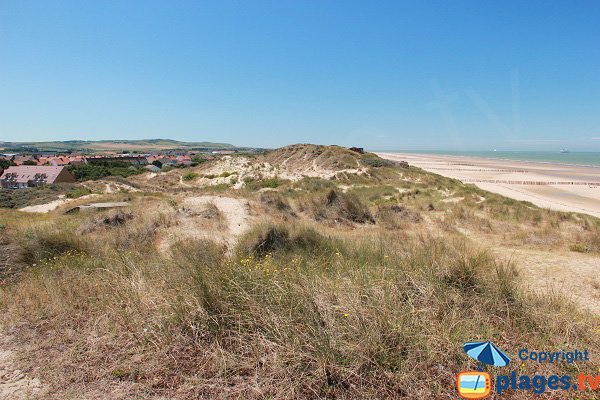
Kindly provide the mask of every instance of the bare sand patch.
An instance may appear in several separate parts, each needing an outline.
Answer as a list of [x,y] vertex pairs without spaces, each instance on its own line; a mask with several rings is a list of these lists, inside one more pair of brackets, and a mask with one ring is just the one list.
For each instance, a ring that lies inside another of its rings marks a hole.
[[37,205],[24,207],[18,210],[25,212],[44,213],[49,212],[53,210],[66,203],[67,203],[67,199],[62,198],[43,204]]
[[30,377],[22,371],[16,368],[14,364],[14,353],[10,350],[3,349],[3,345],[9,338],[2,336],[0,342],[0,400],[22,400],[36,398],[35,396],[40,395],[43,388],[40,379]]
[[600,315],[600,277],[597,272],[600,264],[600,256],[568,252],[551,252],[539,250],[497,247],[492,250],[501,259],[514,261],[519,269],[519,275],[522,279],[522,283],[531,290],[542,293],[559,293],[577,303],[582,307]]
[[68,199],[63,195],[59,196],[59,199],[52,201],[48,203],[20,208],[19,211],[25,212],[36,213],[47,213],[54,210],[63,205],[73,201],[86,199],[91,198],[99,195],[95,194],[90,194],[88,195],[82,196],[76,199]]
[[196,207],[202,207],[209,203],[213,203],[224,215],[227,221],[227,227],[230,234],[235,237],[246,231],[248,229],[250,216],[249,211],[250,206],[248,201],[244,199],[205,195],[207,196],[191,197],[185,198],[182,203],[187,206]]
[[[165,251],[174,241],[189,239],[208,239],[223,243],[231,250],[235,244],[238,237],[249,228],[252,217],[250,213],[250,205],[247,200],[230,197],[225,197],[211,195],[186,197],[179,204],[185,210],[175,226],[168,228],[165,239],[158,246]],[[208,215],[207,211],[215,206],[219,215]]]
[[110,194],[122,192],[139,192],[140,190],[130,185],[125,184],[117,182],[106,182],[105,185],[103,192],[107,194]]
[[464,200],[464,197],[453,197],[451,198],[447,198],[440,200],[443,202],[447,203],[451,203],[455,204]]

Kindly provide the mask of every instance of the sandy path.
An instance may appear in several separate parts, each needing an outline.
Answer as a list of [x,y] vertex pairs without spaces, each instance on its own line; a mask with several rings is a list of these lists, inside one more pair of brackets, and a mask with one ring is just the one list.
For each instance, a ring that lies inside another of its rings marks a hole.
[[78,200],[82,200],[92,198],[98,196],[98,194],[88,194],[75,199],[68,199],[63,196],[59,196],[59,199],[52,201],[48,203],[20,208],[19,211],[25,212],[38,213],[47,213],[54,210],[63,205],[70,202]]
[[182,203],[184,206],[196,208],[202,208],[211,203],[215,205],[223,214],[226,219],[229,233],[232,239],[238,236],[247,230],[249,226],[249,205],[247,200],[228,197],[210,196],[200,196],[196,197],[188,197],[184,199]]
[[9,339],[4,336],[0,336],[0,400],[22,400],[34,398],[42,393],[42,384],[39,379],[29,377],[20,370],[16,368],[13,362],[14,354],[12,351],[4,349],[4,345]]
[[517,200],[528,201],[541,207],[555,210],[585,213],[593,216],[600,217],[600,168],[588,166],[579,166],[563,164],[489,159],[476,157],[389,153],[378,153],[381,157],[397,161],[402,160],[428,171],[460,180],[466,183],[472,183],[483,189],[503,195]]
[[[164,236],[164,240],[158,244],[161,250],[166,250],[174,243],[179,240],[192,239],[208,239],[218,243],[224,243],[230,252],[233,249],[239,236],[249,228],[252,217],[250,213],[250,206],[248,200],[229,197],[224,197],[209,195],[187,197],[181,200],[180,205],[185,212],[180,216],[177,224],[169,228]],[[220,214],[206,218],[205,214],[211,204],[217,208]]]
[[27,212],[40,213],[47,213],[54,210],[68,201],[62,198],[49,202],[49,203],[32,206],[22,207],[19,211]]
[[129,192],[139,192],[140,190],[132,186],[121,183],[113,182],[109,182],[105,183],[104,193],[109,194],[117,193],[122,191]]
[[510,260],[516,264],[522,283],[531,290],[542,293],[559,293],[596,314],[600,314],[600,276],[597,271],[600,264],[600,256],[567,252],[552,252],[524,249],[497,247],[492,249],[496,256],[505,260]]

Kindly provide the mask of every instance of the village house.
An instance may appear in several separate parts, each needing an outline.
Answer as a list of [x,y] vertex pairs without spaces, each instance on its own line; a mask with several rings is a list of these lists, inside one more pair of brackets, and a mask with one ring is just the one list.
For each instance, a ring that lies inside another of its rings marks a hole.
[[161,167],[167,165],[171,166],[178,165],[190,166],[192,164],[192,160],[190,156],[186,155],[176,156],[171,156],[163,154],[157,154],[151,155],[146,157],[148,164],[160,164]]
[[47,184],[77,182],[72,174],[63,166],[36,166],[22,165],[20,166],[11,166],[6,169],[0,177],[0,187],[7,189],[18,189],[39,186]]
[[19,166],[20,165],[35,165],[37,164],[37,160],[36,160],[30,155],[17,155],[13,157],[12,161],[15,165]]
[[70,161],[69,157],[65,156],[56,156],[58,157],[53,157],[48,160],[48,164],[52,166],[62,166],[69,165]]
[[167,157],[163,157],[158,159],[157,159],[154,164],[156,165],[156,163],[160,164],[161,169],[162,168],[168,166],[172,166],[176,165],[176,161]]
[[87,164],[87,160],[86,157],[78,155],[76,156],[69,156],[70,164],[71,165],[82,165]]
[[157,173],[160,172],[160,168],[158,166],[151,164],[147,165],[144,168],[151,172]]
[[150,155],[146,157],[146,159],[148,164],[152,164],[155,161],[159,160],[162,157],[159,155]]
[[191,157],[186,155],[181,155],[183,156],[177,156],[175,160],[177,164],[181,165],[190,166],[192,163]]

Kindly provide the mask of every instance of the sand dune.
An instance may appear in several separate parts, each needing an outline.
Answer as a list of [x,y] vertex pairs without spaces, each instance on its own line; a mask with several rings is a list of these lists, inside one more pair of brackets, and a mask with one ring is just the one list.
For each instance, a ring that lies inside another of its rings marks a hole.
[[466,183],[472,183],[486,190],[519,200],[528,201],[539,206],[554,210],[586,213],[596,217],[600,217],[600,167],[566,165],[550,163],[517,161],[460,156],[390,153],[378,153],[379,156],[392,160],[404,160],[410,164],[441,175],[461,180]]

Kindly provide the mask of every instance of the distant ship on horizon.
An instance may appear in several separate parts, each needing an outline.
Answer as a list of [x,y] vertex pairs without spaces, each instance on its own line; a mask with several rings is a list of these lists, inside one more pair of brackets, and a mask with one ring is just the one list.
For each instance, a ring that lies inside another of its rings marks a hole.
[[566,149],[562,149],[561,148],[560,153],[569,153],[569,150],[565,148]]

